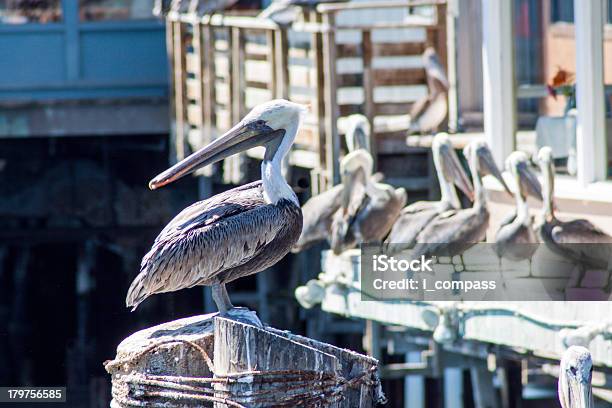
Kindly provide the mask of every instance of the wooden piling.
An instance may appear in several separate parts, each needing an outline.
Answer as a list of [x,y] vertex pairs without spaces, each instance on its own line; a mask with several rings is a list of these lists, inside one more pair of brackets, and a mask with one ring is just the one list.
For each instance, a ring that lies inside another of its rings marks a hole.
[[105,363],[105,368],[112,377],[112,407],[152,406],[179,407],[195,406],[234,407],[304,406],[331,407],[371,407],[384,399],[377,373],[377,360],[310,339],[268,327],[259,327],[211,314],[176,320],[135,333],[119,344],[116,359]]

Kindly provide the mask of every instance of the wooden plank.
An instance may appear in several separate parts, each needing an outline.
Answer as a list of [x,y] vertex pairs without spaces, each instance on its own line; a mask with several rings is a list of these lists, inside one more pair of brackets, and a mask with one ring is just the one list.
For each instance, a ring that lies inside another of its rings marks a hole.
[[214,39],[214,32],[212,27],[208,25],[204,25],[202,30],[203,38],[203,55],[202,59],[203,67],[204,110],[204,137],[207,144],[212,141],[212,129],[216,126],[215,113],[216,98],[215,93],[215,65],[213,41]]
[[244,73],[245,79],[251,81],[267,83],[271,83],[274,79],[274,75],[272,71],[271,66],[267,61],[260,61],[244,60]]
[[186,151],[185,146],[186,132],[185,117],[186,113],[185,102],[185,73],[184,68],[185,62],[184,25],[180,22],[175,22],[172,27],[173,33],[174,65],[173,63],[174,73],[175,110],[176,130],[175,148],[177,160],[182,160],[185,156]]
[[189,78],[187,79],[186,80],[186,87],[185,85],[186,98],[189,100],[198,100],[200,91],[199,89],[200,87],[199,82],[197,79],[193,78]]
[[[197,55],[194,51],[193,53],[186,53],[185,59],[186,71],[186,72],[190,73],[194,73],[198,70],[199,60]],[[196,26],[194,26],[194,43],[196,42],[195,37],[195,30],[197,30]]]
[[[202,124],[201,106],[198,104],[187,104],[187,124],[197,127],[201,126]],[[185,130],[185,133],[187,133],[188,126]]]
[[[371,32],[368,30],[362,30],[362,42],[363,54],[362,58],[363,64],[363,77],[364,99],[364,113],[370,124],[373,130],[373,124],[375,112],[374,95],[374,75],[372,67],[372,45]],[[374,132],[370,132],[370,151],[374,160],[374,168],[377,168],[376,164],[377,156],[375,138]]]
[[176,87],[174,74],[175,72],[174,33],[173,24],[169,19],[166,22],[166,44],[167,56],[169,63],[170,72],[169,76],[170,86],[169,110],[170,122],[174,124],[171,128],[170,134],[169,155],[169,159],[170,163],[174,163],[176,160],[176,141],[178,124],[176,122]]
[[244,41],[242,30],[239,28],[231,28],[232,42],[232,57],[231,70],[232,74],[231,83],[232,90],[231,94],[232,112],[232,117],[234,124],[241,120],[245,113],[245,99],[244,92],[246,84],[244,66],[245,62]]
[[288,58],[287,60],[288,52],[288,38],[286,29],[281,28],[275,31],[275,44],[274,46],[276,54],[275,58],[276,62],[276,71],[277,93],[278,98],[289,99],[289,83]]
[[[372,42],[372,54],[374,57],[405,56],[418,55],[422,54],[425,48],[425,43],[421,42],[403,42],[399,43],[377,42]],[[338,58],[361,57],[362,55],[362,48],[360,44],[338,44]]]
[[388,102],[384,103],[375,103],[375,116],[382,115],[404,115],[408,113],[410,109],[414,102]]
[[[312,44],[314,56],[316,93],[314,100],[313,112],[317,118],[317,149],[319,161],[318,165],[320,169],[324,168],[326,155],[325,151],[326,147],[325,133],[326,129],[325,116],[325,94],[324,90],[325,86],[323,47],[322,33],[314,33],[312,36]],[[320,190],[324,190],[324,180],[319,172],[317,172],[318,177],[317,184]]]
[[[336,48],[335,31],[330,31],[323,33],[323,63],[325,80],[324,84],[325,110],[326,163],[328,180],[331,185],[335,185],[340,182],[339,165],[339,156],[340,146],[337,128],[338,108],[337,104],[336,69]],[[335,26],[335,17],[332,13],[323,15],[323,23],[329,27]]]
[[274,47],[275,41],[274,31],[268,30],[266,33],[266,43],[267,59],[270,69],[271,73],[273,73],[269,84],[273,98],[279,93],[278,86],[275,80],[274,75],[277,71],[277,64],[276,55]]
[[426,84],[426,77],[424,69],[420,68],[404,68],[400,69],[379,69],[373,70],[373,82],[374,86],[383,86],[406,85],[415,85]]

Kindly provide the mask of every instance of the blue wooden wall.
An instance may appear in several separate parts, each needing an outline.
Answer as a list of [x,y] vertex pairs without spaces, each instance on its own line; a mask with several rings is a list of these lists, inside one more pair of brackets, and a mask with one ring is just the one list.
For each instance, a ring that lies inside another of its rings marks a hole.
[[30,23],[17,25],[0,23],[0,101],[30,101],[60,99],[163,97],[168,94],[168,65],[165,47],[165,26],[161,20],[139,20],[91,22],[79,21],[77,0],[63,0],[63,22],[42,24]]

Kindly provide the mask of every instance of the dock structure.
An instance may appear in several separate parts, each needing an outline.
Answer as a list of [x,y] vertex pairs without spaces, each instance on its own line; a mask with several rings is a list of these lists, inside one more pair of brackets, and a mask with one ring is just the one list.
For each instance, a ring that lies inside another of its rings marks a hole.
[[[413,189],[427,190],[428,182],[419,170],[428,166],[426,149],[408,147],[405,142],[408,112],[414,101],[426,93],[426,79],[420,56],[428,44],[436,49],[443,67],[447,66],[447,5],[441,0],[320,4],[315,7],[301,7],[297,20],[287,26],[281,26],[270,20],[255,18],[253,13],[233,11],[203,16],[181,12],[169,12],[166,16],[168,50],[172,68],[175,131],[173,144],[177,159],[181,159],[191,150],[203,145],[226,130],[254,106],[269,99],[284,98],[311,106],[311,110],[297,138],[289,164],[311,170],[311,182],[314,195],[339,182],[339,160],[343,147],[339,136],[343,131],[343,118],[354,113],[363,113],[373,125],[371,149],[379,156],[411,152],[421,156],[420,165],[410,181],[405,177],[400,184],[409,184]],[[225,162],[223,180],[235,182],[242,178],[240,163]],[[260,158],[261,152],[255,150],[248,153],[251,157]]]
[[[553,376],[558,376],[557,365],[564,350],[571,345],[587,346],[592,354],[596,373],[593,381],[594,395],[608,402],[612,401],[610,389],[612,385],[612,332],[611,307],[609,302],[542,301],[528,302],[490,301],[463,301],[459,295],[456,300],[386,301],[368,300],[361,290],[360,250],[351,250],[337,256],[328,251],[323,254],[322,271],[318,278],[297,289],[298,297],[307,308],[320,304],[322,310],[336,315],[366,320],[365,345],[371,355],[379,357],[385,355],[405,356],[406,362],[383,365],[380,370],[382,379],[406,378],[406,386],[416,393],[411,398],[424,397],[424,383],[415,382],[416,378],[442,378],[455,375],[461,378],[463,370],[471,370],[473,394],[484,401],[482,407],[498,405],[487,405],[486,400],[497,392],[493,387],[493,375],[502,380],[501,391],[509,397],[524,388],[532,392],[540,387],[553,386]],[[452,390],[444,390],[452,393],[443,397],[453,399]],[[465,268],[470,269],[469,259]]]

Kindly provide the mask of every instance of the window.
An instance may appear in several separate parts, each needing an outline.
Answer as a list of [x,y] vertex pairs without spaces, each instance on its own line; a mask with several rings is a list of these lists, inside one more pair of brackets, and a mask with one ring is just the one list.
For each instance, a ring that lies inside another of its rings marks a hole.
[[61,22],[62,16],[61,0],[0,0],[0,23],[9,24],[43,23]]
[[79,11],[81,21],[108,21],[145,19],[149,19],[153,18],[154,0],[79,0],[80,9]]
[[[573,0],[551,0],[551,23],[561,22],[574,23],[574,4]],[[607,23],[612,25],[612,0],[607,0]]]

